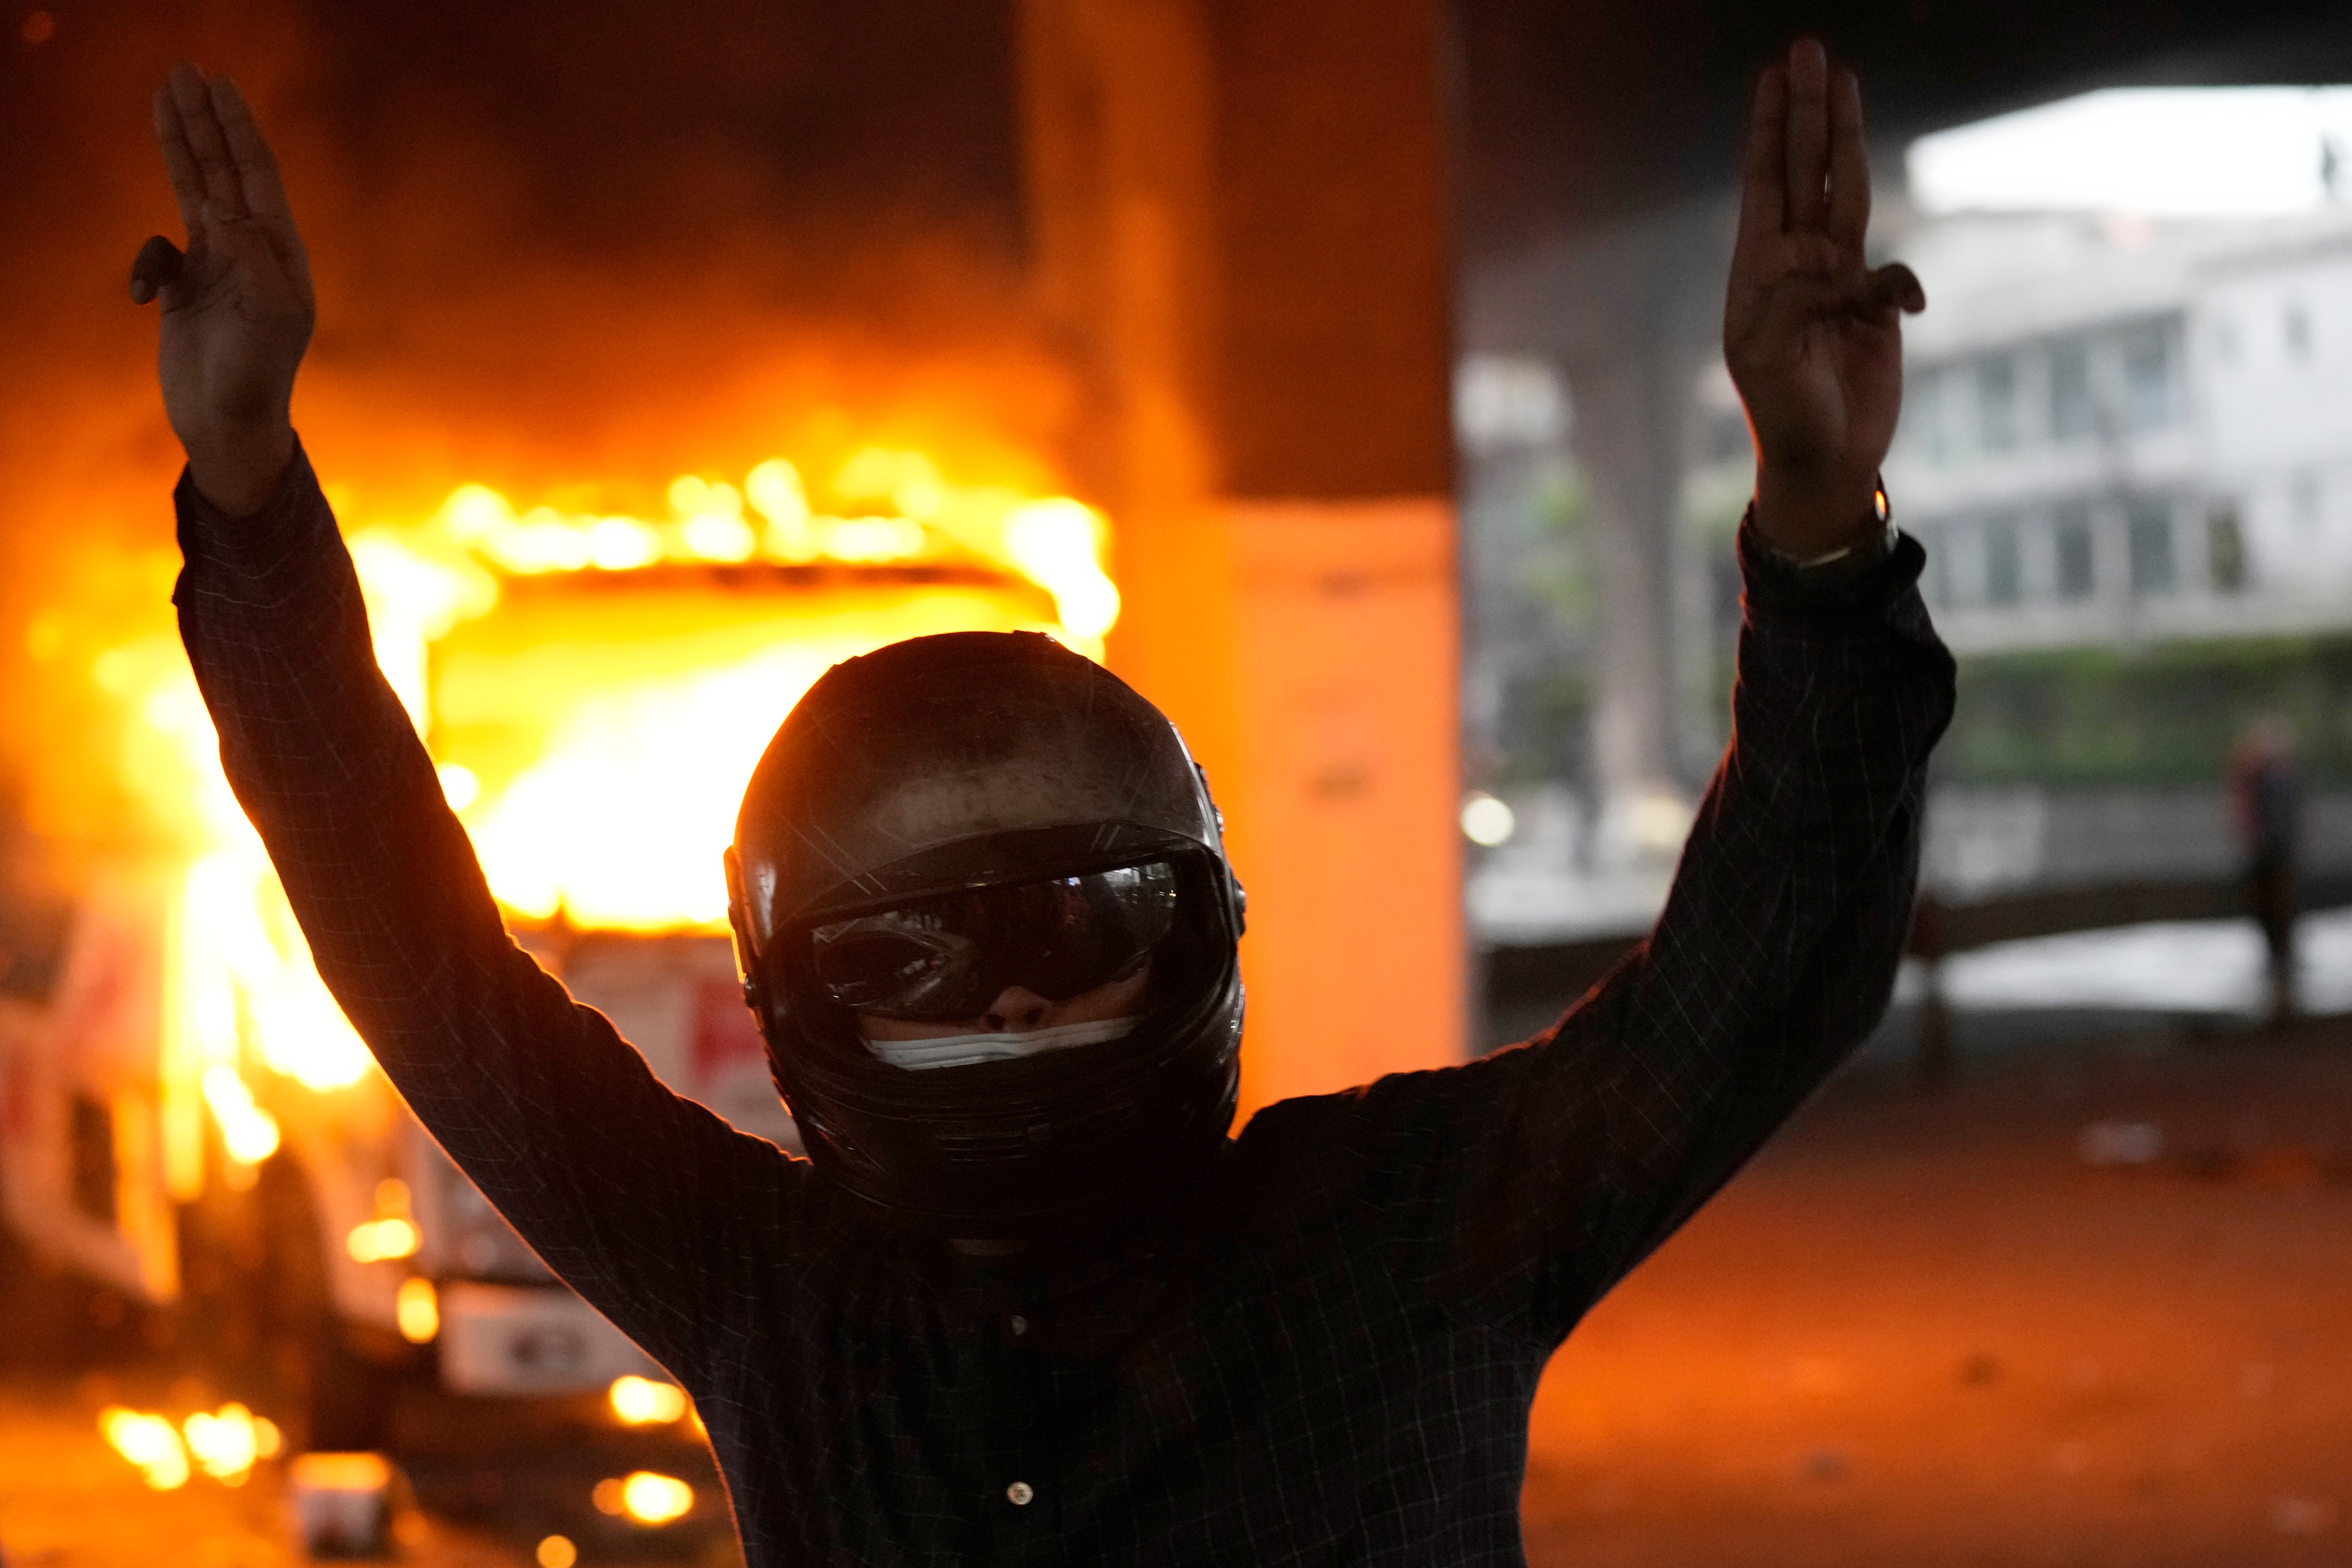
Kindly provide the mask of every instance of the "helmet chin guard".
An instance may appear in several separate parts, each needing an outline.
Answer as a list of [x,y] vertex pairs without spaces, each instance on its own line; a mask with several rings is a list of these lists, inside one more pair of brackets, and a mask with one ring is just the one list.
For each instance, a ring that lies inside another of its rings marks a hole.
[[[1222,1143],[1234,1112],[1243,999],[1236,956],[1244,908],[1204,780],[1166,716],[1108,671],[1038,634],[958,633],[907,640],[835,667],[795,706],[754,771],[727,859],[730,910],[749,1001],[766,1037],[772,1071],[815,1164],[883,1222],[903,1230],[961,1238],[1056,1237],[1131,1227],[1183,1195]],[[810,928],[954,891],[1151,861],[1167,861],[1178,876],[1175,927],[1155,952],[1151,1013],[1126,1037],[1034,1057],[916,1071],[886,1064],[865,1047],[856,1018],[814,983]]]

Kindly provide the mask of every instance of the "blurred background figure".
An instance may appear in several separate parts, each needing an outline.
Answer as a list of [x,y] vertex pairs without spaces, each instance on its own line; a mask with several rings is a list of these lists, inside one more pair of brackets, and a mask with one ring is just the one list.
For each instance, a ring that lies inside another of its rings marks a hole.
[[2269,713],[2250,727],[2232,750],[2227,779],[2232,818],[2245,854],[2248,900],[2263,936],[2267,960],[2269,1024],[2275,1028],[2290,1023],[2296,1014],[2294,934],[2296,910],[2295,862],[2301,815],[2301,785],[2296,771],[2292,727],[2284,716]]

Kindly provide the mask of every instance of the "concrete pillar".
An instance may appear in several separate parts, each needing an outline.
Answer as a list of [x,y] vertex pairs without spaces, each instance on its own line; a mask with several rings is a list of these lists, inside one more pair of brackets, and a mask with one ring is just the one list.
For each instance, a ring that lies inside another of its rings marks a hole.
[[1111,639],[1110,663],[1175,718],[1203,763],[1228,816],[1235,863],[1251,893],[1246,1106],[1459,1058],[1465,1040],[1455,721],[1457,668],[1448,376],[1448,246],[1437,0],[1027,0],[1023,12],[1024,103],[1038,304],[1082,372],[1088,396],[1071,454],[1074,472],[1113,517],[1125,613]]
[[1680,367],[1637,345],[1622,345],[1624,352],[1572,364],[1568,372],[1579,412],[1572,442],[1588,483],[1596,570],[1600,584],[1593,734],[1594,766],[1605,802],[1680,787],[1672,731],[1676,687],[1674,642],[1675,558],[1681,499],[1681,448],[1687,398],[1673,373]]
[[1699,373],[1718,357],[1724,266],[1731,214],[1722,203],[1705,200],[1629,219],[1572,250],[1568,279],[1585,329],[1563,358],[1578,416],[1572,440],[1591,484],[1602,595],[1594,746],[1606,795],[1618,798],[1664,785],[1690,795],[1713,764],[1721,736],[1711,667],[1727,651],[1713,646],[1706,564],[1685,517],[1685,477],[1692,464],[1692,420]]
[[1714,762],[1721,734],[1712,666],[1726,651],[1713,646],[1706,561],[1686,525],[1683,479],[1691,463],[1692,419],[1698,374],[1717,355],[1732,209],[1712,197],[1633,216],[1488,266],[1474,282],[1466,311],[1474,342],[1491,353],[1537,353],[1562,370],[1573,402],[1570,443],[1587,482],[1599,598],[1594,664],[1593,763],[1605,823],[1661,793],[1689,798]]

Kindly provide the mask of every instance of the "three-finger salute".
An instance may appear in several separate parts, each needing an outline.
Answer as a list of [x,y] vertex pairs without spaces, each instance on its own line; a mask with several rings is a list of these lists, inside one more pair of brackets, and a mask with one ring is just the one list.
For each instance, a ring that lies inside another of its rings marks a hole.
[[168,418],[187,454],[192,477],[207,500],[234,516],[250,513],[266,501],[293,453],[290,404],[293,383],[315,321],[315,298],[306,253],[293,220],[274,156],[234,82],[183,62],[153,96],[154,130],[187,236],[184,250],[160,235],[146,241],[133,264],[130,290],[135,303],[161,302],[159,375]]
[[1849,69],[1832,70],[1821,44],[1804,39],[1760,76],[1749,124],[1740,218],[1727,289],[1724,330],[1726,362],[1745,405],[1758,453],[1756,524],[1774,544],[1797,555],[1816,555],[1855,543],[1874,522],[1877,472],[1895,433],[1901,393],[1900,312],[1924,310],[1925,295],[1910,268],[1897,264],[1872,270],[1864,258],[1871,191],[1858,81]]

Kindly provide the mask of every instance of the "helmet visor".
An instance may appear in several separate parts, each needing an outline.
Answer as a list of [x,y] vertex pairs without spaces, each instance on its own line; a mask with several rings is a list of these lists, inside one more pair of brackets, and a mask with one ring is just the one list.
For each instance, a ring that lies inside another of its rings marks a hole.
[[1132,973],[1172,929],[1178,902],[1177,877],[1169,862],[1155,860],[1137,865],[946,894],[815,927],[809,933],[815,982],[834,1003],[858,1012],[907,1021],[950,1022],[979,1017],[1007,987],[1019,985],[1057,1003]]

